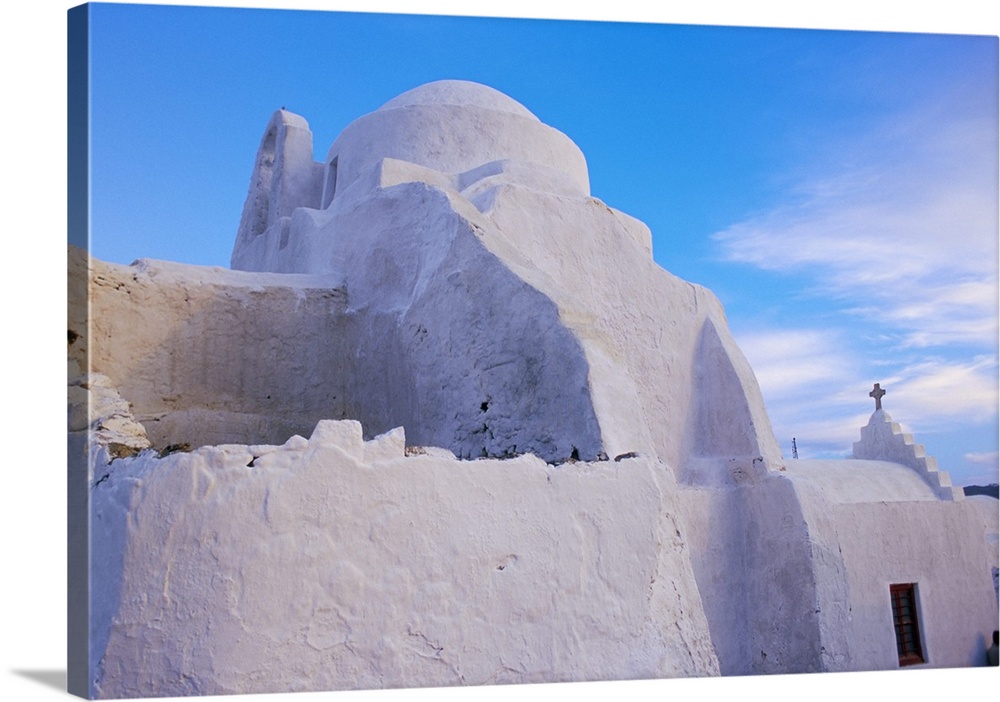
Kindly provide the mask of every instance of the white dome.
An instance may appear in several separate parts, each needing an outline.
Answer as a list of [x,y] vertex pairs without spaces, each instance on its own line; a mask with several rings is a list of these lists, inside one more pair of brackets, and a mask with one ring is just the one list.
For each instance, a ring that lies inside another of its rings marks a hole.
[[[373,173],[380,173],[381,163],[386,159],[407,162],[452,178],[486,167],[480,176],[505,174],[509,177],[525,178],[537,189],[588,196],[590,191],[586,161],[581,151],[566,135],[546,125],[519,103],[493,88],[469,81],[443,80],[422,85],[401,94],[373,112],[359,118],[346,127],[328,151],[321,207],[326,209],[338,194],[342,199],[355,182],[369,183]],[[348,197],[361,197],[368,191],[365,186]]]
[[418,105],[446,105],[464,107],[472,107],[517,115],[538,121],[537,117],[521,104],[495,89],[475,82],[459,80],[441,80],[422,85],[406,92],[390,100],[380,107],[378,111],[382,111]]

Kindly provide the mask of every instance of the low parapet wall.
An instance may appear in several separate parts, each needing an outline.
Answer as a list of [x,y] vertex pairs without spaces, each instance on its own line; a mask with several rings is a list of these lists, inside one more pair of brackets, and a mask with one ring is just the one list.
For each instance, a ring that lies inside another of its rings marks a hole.
[[222,445],[160,457],[153,451],[109,462],[99,450],[91,490],[96,583],[92,591],[93,692],[100,697],[119,697],[718,675],[718,666],[690,564],[671,470],[654,459],[643,457],[553,466],[530,454],[507,460],[460,461],[443,449],[406,448],[402,428],[365,443],[357,421],[321,422],[308,440],[297,435],[281,446]]

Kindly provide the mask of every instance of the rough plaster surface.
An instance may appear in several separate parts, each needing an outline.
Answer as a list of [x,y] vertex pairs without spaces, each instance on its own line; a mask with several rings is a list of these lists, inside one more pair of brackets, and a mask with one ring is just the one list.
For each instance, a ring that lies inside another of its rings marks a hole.
[[90,308],[70,306],[69,387],[70,470],[87,465],[92,526],[88,692],[105,697],[895,668],[896,662],[887,584],[917,581],[931,666],[970,664],[981,649],[977,638],[996,624],[996,522],[970,501],[958,502],[946,475],[884,413],[876,411],[849,461],[783,461],[756,382],[713,293],[672,276],[652,262],[649,228],[590,196],[585,160],[573,143],[511,99],[485,86],[445,80],[412,90],[346,127],[323,163],[312,162],[312,136],[304,119],[281,109],[266,125],[229,270],[144,260],[127,267],[103,263],[71,250],[69,273],[89,289]]
[[996,561],[995,547],[980,536],[983,532],[981,518],[973,506],[964,501],[873,501],[830,504],[819,484],[795,481],[796,491],[808,520],[814,550],[822,556],[816,563],[817,604],[826,670],[881,670],[898,668],[889,596],[890,584],[915,582],[922,640],[926,662],[916,667],[925,668],[981,666],[997,620],[997,603],[990,564]]
[[909,466],[884,460],[838,459],[800,459],[786,462],[786,472],[797,484],[812,485],[822,494],[825,502],[833,504],[845,504],[876,501],[881,502],[912,502],[935,501],[940,498],[936,490]]
[[[233,257],[234,268],[331,275],[342,281],[349,298],[348,313],[358,316],[356,344],[365,350],[366,384],[387,365],[399,370],[391,395],[379,386],[368,405],[355,414],[371,432],[403,425],[416,442],[447,446],[462,456],[505,456],[530,451],[548,460],[589,459],[632,451],[652,453],[671,466],[681,466],[689,455],[761,458],[769,468],[781,461],[754,375],[730,335],[720,303],[711,292],[677,279],[652,262],[649,228],[590,196],[584,157],[566,136],[544,125],[519,104],[487,87],[460,81],[443,81],[416,88],[348,126],[329,150],[322,202],[304,207],[250,239],[242,234],[259,217],[251,207],[258,186],[252,184]],[[481,418],[476,409],[485,404],[491,409]],[[279,111],[271,123],[290,120]]]
[[817,587],[812,535],[792,485],[782,472],[770,473],[734,462],[716,462],[712,472],[730,471],[729,479],[723,484],[682,484],[679,497],[685,505],[692,560],[723,675],[819,672],[825,670],[815,603]]
[[467,462],[426,452],[405,456],[402,429],[365,443],[357,421],[321,422],[309,440],[296,436],[281,446],[216,446],[160,458],[151,452],[102,465],[107,474],[91,488],[102,582],[95,600],[101,610],[115,613],[94,636],[103,645],[95,673],[95,694],[108,697],[638,678],[718,674],[718,667],[692,572],[671,472],[652,457],[551,467],[535,457]]
[[[345,418],[349,411],[343,392],[342,357],[348,354],[346,331],[349,321],[336,313],[345,308],[345,292],[329,277],[249,275],[235,271],[142,260],[130,267],[90,260],[91,321],[88,338],[91,373],[104,375],[125,400],[155,446],[162,448],[170,444],[280,443],[294,433],[307,434],[320,418]],[[72,259],[81,259],[79,252],[71,252]],[[82,344],[85,331],[74,345]]]

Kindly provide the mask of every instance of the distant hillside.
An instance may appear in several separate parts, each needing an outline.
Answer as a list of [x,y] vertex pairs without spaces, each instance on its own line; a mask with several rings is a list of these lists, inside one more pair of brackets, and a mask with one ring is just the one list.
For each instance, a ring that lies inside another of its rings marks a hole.
[[991,484],[983,486],[979,485],[966,486],[962,488],[966,496],[979,495],[986,495],[1000,500],[1000,485],[996,484]]

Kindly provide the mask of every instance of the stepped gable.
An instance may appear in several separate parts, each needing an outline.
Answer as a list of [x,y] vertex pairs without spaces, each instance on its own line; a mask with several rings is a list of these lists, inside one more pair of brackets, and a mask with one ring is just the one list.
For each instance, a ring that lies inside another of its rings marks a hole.
[[912,434],[904,433],[899,426],[884,409],[878,408],[871,416],[868,423],[861,431],[861,440],[853,444],[853,458],[860,459],[891,461],[907,466],[917,472],[936,492],[942,500],[957,501],[964,499],[962,488],[953,486],[949,474],[945,471],[939,470],[936,459],[931,456],[927,456],[923,445],[915,443]]

